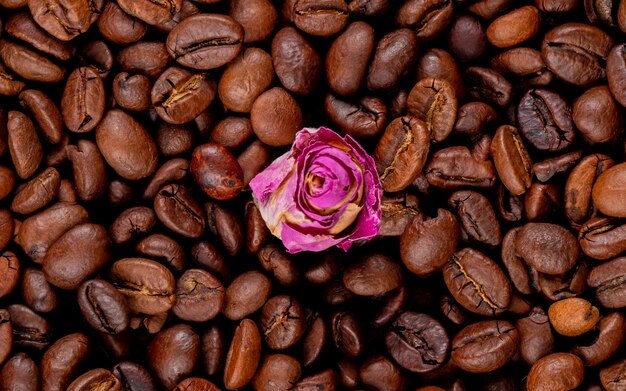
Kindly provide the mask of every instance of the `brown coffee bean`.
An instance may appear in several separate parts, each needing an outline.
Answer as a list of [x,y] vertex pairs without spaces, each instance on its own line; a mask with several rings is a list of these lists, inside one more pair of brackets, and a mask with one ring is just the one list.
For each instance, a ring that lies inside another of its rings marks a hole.
[[59,305],[59,299],[57,293],[45,278],[44,274],[41,270],[33,268],[27,268],[24,272],[21,285],[22,297],[24,298],[24,302],[31,308],[40,313],[48,313],[56,309]]
[[176,300],[172,309],[173,313],[181,319],[189,321],[200,322],[205,322],[217,316],[223,310],[225,299],[225,290],[221,282],[215,277],[206,271],[199,269],[187,269],[178,279],[176,285]]
[[488,42],[485,33],[485,29],[479,20],[475,16],[461,14],[456,16],[452,22],[448,34],[447,39],[448,47],[459,61],[466,63],[474,61],[482,57],[488,48]]
[[500,320],[488,320],[475,323],[468,326],[463,329],[457,334],[452,342],[452,348],[451,357],[455,365],[466,371],[473,373],[486,373],[500,368],[509,362],[517,351],[519,343],[519,334],[517,330],[513,325],[506,321]]
[[[55,83],[61,81],[65,73],[65,69],[37,52],[33,51],[26,47],[5,39],[0,40],[0,58],[6,67],[24,79],[44,83]],[[22,89],[13,92],[17,95]],[[18,87],[14,85],[13,88]]]
[[126,330],[129,324],[129,307],[124,297],[112,284],[100,279],[91,279],[82,284],[78,290],[78,303],[84,318],[94,329],[102,333],[112,334],[117,334]]
[[626,364],[626,359],[622,359],[609,366],[602,369],[599,376],[603,385],[607,391],[618,391],[626,385],[626,381],[623,375],[625,370]]
[[112,372],[117,378],[124,382],[125,386],[131,389],[144,389],[147,391],[153,391],[158,389],[156,383],[146,368],[140,365],[129,361],[123,361],[118,363],[113,367]]
[[270,85],[274,76],[274,70],[272,66],[272,57],[266,52],[258,48],[247,48],[230,62],[224,71],[219,81],[218,90],[220,99],[224,106],[230,110],[237,112],[249,113],[256,98],[267,89]]
[[400,370],[388,359],[383,356],[373,356],[364,363],[360,368],[359,375],[364,385],[377,389],[383,389],[391,391],[399,391],[405,389],[406,383],[406,379]]
[[68,41],[87,31],[91,24],[95,21],[102,10],[104,4],[103,0],[90,3],[85,0],[69,3],[58,1],[49,3],[39,0],[28,0],[28,6],[34,19],[42,28],[55,37],[64,41]]
[[244,146],[254,134],[252,128],[251,122],[248,118],[242,117],[229,116],[226,117],[216,124],[215,128],[212,130],[209,141],[213,143],[218,144],[230,150],[236,150]]
[[316,313],[309,317],[309,324],[308,329],[302,339],[302,365],[306,367],[311,365],[318,360],[323,352],[329,337],[329,329],[324,319],[318,314]]
[[118,244],[124,244],[134,239],[138,236],[147,233],[154,227],[156,220],[155,214],[152,209],[145,207],[133,207],[123,211],[113,222],[110,227],[109,230],[113,243]]
[[381,205],[382,213],[379,235],[384,236],[400,236],[404,231],[413,218],[419,214],[419,199],[411,194],[408,193],[404,194],[397,194],[391,197],[383,196]]
[[589,274],[587,281],[590,288],[595,288],[595,296],[602,306],[608,308],[622,308],[626,307],[626,257],[619,257],[594,267]]
[[417,215],[409,224],[400,238],[400,252],[401,258],[405,266],[412,272],[420,276],[426,276],[440,270],[454,253],[460,240],[460,230],[458,222],[454,215],[446,210],[439,208],[437,217],[429,219],[425,219],[424,215]]
[[95,70],[90,67],[80,67],[73,71],[67,79],[61,102],[61,110],[66,127],[72,131],[80,133],[88,132],[95,128],[102,118],[104,113],[105,105],[105,91],[103,81]]
[[348,266],[344,272],[343,277],[343,281],[346,288],[357,295],[368,296],[380,295],[396,288],[402,283],[402,275],[400,266],[391,258],[383,254],[372,254]]
[[295,286],[298,282],[300,275],[299,271],[291,255],[287,254],[281,247],[273,244],[268,244],[260,249],[258,253],[259,260],[262,266],[267,272],[271,272],[279,284],[286,286]]
[[259,318],[260,330],[267,345],[270,349],[277,350],[283,350],[292,346],[300,340],[304,334],[306,327],[306,321],[303,307],[298,300],[290,296],[283,295],[271,297],[264,305]]
[[573,108],[573,119],[584,140],[590,144],[599,143],[609,143],[613,142],[621,135],[623,126],[623,120],[622,109],[612,95],[611,92],[607,86],[597,86],[591,88],[583,93],[574,103]]
[[328,83],[331,89],[337,94],[343,96],[348,96],[353,95],[359,90],[366,73],[369,60],[374,48],[374,29],[366,23],[358,21],[351,24],[346,28],[344,32],[335,39],[328,50],[326,57],[326,74]]
[[429,131],[431,139],[435,142],[440,142],[446,139],[452,130],[456,119],[457,102],[454,89],[446,80],[437,78],[427,78],[419,81],[412,89],[407,99],[407,110],[410,115],[425,122]]
[[542,48],[542,56],[548,67],[556,76],[566,82],[578,86],[585,87],[606,78],[605,62],[613,45],[613,41],[611,37],[598,28],[590,25],[579,23],[565,23],[547,32],[543,39]]
[[198,14],[189,17],[180,22],[168,35],[166,45],[169,54],[181,65],[196,69],[205,70],[217,68],[233,60],[241,50],[244,37],[244,30],[242,26],[229,16],[216,14]]
[[522,141],[517,129],[512,126],[506,125],[502,125],[497,131],[491,144],[491,152],[496,169],[503,183],[512,194],[517,195],[523,194],[531,185],[532,177],[532,162],[528,153]]
[[27,255],[37,263],[41,263],[51,245],[67,231],[78,224],[82,224],[88,222],[88,213],[82,206],[64,202],[60,202],[24,220],[18,230],[16,241],[22,248]]
[[126,179],[135,180],[144,178],[152,174],[157,169],[158,151],[153,139],[144,127],[130,115],[118,109],[111,109],[96,128],[96,142],[100,151],[109,165],[121,176]]
[[383,131],[387,121],[387,109],[384,103],[380,99],[373,97],[364,97],[355,101],[349,101],[341,100],[329,93],[325,99],[324,105],[327,114],[333,123],[343,132],[357,138],[370,138],[375,137]]
[[9,389],[14,388],[18,391],[35,391],[41,389],[41,382],[38,365],[26,354],[21,352],[12,356],[5,364],[0,372],[0,386],[4,389]]
[[40,91],[29,89],[21,92],[19,96],[20,105],[29,112],[34,119],[47,141],[53,144],[60,143],[63,132],[63,123],[61,114],[54,101]]
[[451,21],[454,7],[452,2],[444,0],[406,0],[399,9],[395,18],[395,22],[401,27],[407,27],[415,30],[419,40],[428,41],[432,40],[441,34]]
[[7,69],[4,65],[0,64],[0,94],[8,96],[18,95],[26,86],[24,82],[19,80],[11,74],[11,71]]
[[614,165],[615,161],[608,156],[603,154],[592,154],[583,158],[572,170],[565,185],[564,192],[564,204],[565,214],[569,220],[577,224],[581,224],[595,214],[592,201],[592,192],[593,186],[598,177],[605,171]]
[[154,315],[163,313],[171,308],[175,300],[175,281],[171,272],[164,266],[152,260],[141,258],[126,258],[115,262],[111,267],[110,276],[112,284],[125,296],[131,310],[137,312],[149,315]]
[[350,358],[355,358],[361,355],[365,348],[365,340],[364,331],[358,318],[351,312],[345,312],[341,311],[334,314],[331,319],[331,324],[334,344],[344,355]]
[[454,57],[448,52],[441,48],[430,48],[419,58],[416,70],[417,70],[415,80],[419,81],[423,79],[433,78],[446,80],[452,87],[458,100],[461,99],[465,94],[464,82],[461,73]]
[[50,167],[45,170],[18,189],[11,204],[11,210],[16,213],[23,214],[29,214],[45,206],[53,200],[58,194],[61,179],[59,173],[54,167]]
[[624,59],[624,52],[625,44],[618,44],[612,48],[606,60],[606,69],[609,88],[614,97],[622,106],[626,106],[626,96],[623,89],[626,87],[626,79],[624,79],[623,74],[624,70],[626,70],[626,62]]
[[0,209],[0,252],[13,240],[15,230],[15,221],[10,211],[6,209]]
[[167,228],[180,235],[191,238],[196,238],[202,235],[206,226],[206,222],[202,208],[188,188],[177,184],[171,184],[163,187],[156,196],[154,202],[154,210],[158,218]]
[[448,261],[442,270],[446,286],[457,302],[469,311],[486,316],[496,316],[507,310],[511,301],[511,286],[507,277],[497,264],[485,255],[478,251],[470,248],[465,248],[455,253]]
[[596,326],[598,334],[594,341],[588,345],[578,346],[574,347],[571,352],[577,355],[582,359],[586,366],[598,366],[615,355],[620,349],[626,338],[624,331],[626,327],[626,318],[620,312],[613,312],[606,316],[601,318]]
[[8,133],[8,143],[11,156],[17,175],[22,179],[26,179],[33,175],[40,165],[43,155],[43,151],[42,146],[33,123],[25,114],[17,111],[9,111],[7,127]]
[[561,205],[560,194],[560,188],[555,184],[534,182],[525,195],[525,210],[526,218],[531,221],[536,221],[549,219],[553,215],[559,210]]
[[243,173],[241,167],[228,150],[220,145],[210,143],[198,146],[192,153],[191,164],[191,170],[196,181],[202,189],[209,197],[220,200],[225,200],[233,198],[238,195],[243,186]]
[[408,311],[401,314],[394,322],[385,336],[385,342],[388,352],[397,363],[406,370],[417,373],[424,373],[432,371],[440,367],[447,361],[450,349],[450,341],[446,331],[438,321],[426,314]]
[[532,48],[524,47],[510,49],[493,57],[490,63],[493,69],[506,77],[513,77],[519,80],[522,86],[547,86],[552,82],[554,75],[547,67],[541,55],[541,52]]
[[241,24],[244,30],[244,43],[249,44],[259,43],[268,39],[276,26],[278,17],[278,14],[275,7],[271,1],[265,0],[246,1],[236,0],[230,2],[228,14],[239,23]]
[[10,314],[7,310],[2,309],[0,312],[0,363],[4,363],[4,362],[9,355],[12,349],[13,339],[12,335],[13,333]]
[[12,192],[15,187],[16,182],[15,173],[12,169],[8,168],[9,167],[0,166],[0,200],[5,198]]
[[216,94],[216,86],[215,82],[204,74],[193,74],[179,67],[171,67],[164,71],[154,83],[151,94],[151,101],[156,110],[157,114],[166,122],[174,124],[180,124],[190,122],[202,112],[207,109],[213,100]]
[[219,277],[223,281],[230,281],[232,278],[231,271],[217,247],[211,242],[204,240],[200,240],[193,245],[191,249],[191,257],[193,262],[200,267]]
[[244,187],[248,187],[250,181],[268,165],[269,165],[271,156],[269,147],[257,139],[246,147],[237,158],[237,160],[243,171],[243,181]]
[[525,6],[514,10],[498,18],[491,23],[487,29],[486,36],[491,44],[499,48],[504,48],[516,46],[532,38],[538,33],[541,26],[541,19],[539,11],[534,6]]
[[156,78],[164,71],[171,59],[164,43],[160,42],[140,41],[126,47],[120,51],[117,56],[117,60],[123,71],[132,73],[139,72],[151,78]]
[[197,391],[195,390],[204,391],[219,391],[219,388],[212,383],[205,379],[197,377],[189,377],[178,384],[172,391]]
[[516,243],[516,250],[518,255],[530,266],[539,272],[551,275],[559,275],[567,272],[576,264],[579,259],[580,253],[579,248],[576,243],[576,237],[565,228],[554,224],[544,223],[527,223],[520,231],[517,236]]
[[298,28],[308,34],[323,37],[328,37],[337,33],[342,30],[348,21],[348,6],[344,0],[298,0],[294,2],[293,10],[295,14],[293,21]]
[[127,72],[120,72],[115,77],[113,81],[112,92],[116,103],[121,107],[127,110],[134,111],[141,111],[148,110],[151,104],[150,93],[152,88],[152,84],[149,78],[142,74],[134,74],[132,75]]
[[116,44],[127,44],[135,42],[142,38],[145,34],[147,30],[147,26],[141,21],[129,15],[125,12],[115,3],[107,2],[97,22],[99,32],[106,38]]
[[108,234],[104,226],[93,224],[80,224],[71,228],[61,236],[51,245],[42,261],[44,273],[48,282],[62,289],[76,290],[86,278],[104,268],[110,259],[111,255],[111,242]]
[[112,391],[122,391],[122,382],[115,377],[110,371],[102,368],[97,368],[87,372],[77,378],[68,386],[67,391],[85,391],[98,388],[105,389]]
[[84,201],[90,201],[102,197],[107,189],[107,176],[106,165],[102,156],[96,144],[88,140],[79,140],[76,146],[70,145],[66,147],[68,158],[72,164],[75,186],[78,197]]
[[491,246],[495,246],[499,245],[502,239],[502,234],[500,228],[500,224],[496,216],[495,211],[486,197],[479,193],[469,190],[464,190],[453,193],[448,201],[449,205],[454,208],[459,217],[464,232],[472,239],[478,242]]
[[254,102],[250,114],[253,129],[255,133],[263,143],[272,146],[283,146],[291,144],[294,140],[296,132],[300,130],[302,126],[302,115],[300,107],[293,97],[286,91],[279,87],[275,87],[258,96]]
[[158,333],[149,345],[147,350],[148,354],[147,359],[149,365],[152,369],[163,386],[167,389],[173,389],[180,381],[189,376],[194,369],[198,361],[200,354],[200,338],[189,325],[175,325]]
[[156,2],[144,1],[136,2],[128,0],[122,0],[117,3],[127,13],[149,24],[154,25],[166,22],[170,20],[182,6],[182,0],[174,0],[170,2]]
[[[28,12],[22,12],[10,16],[6,21],[5,30],[8,34],[17,39],[25,42],[42,52],[62,61],[66,61],[70,59],[74,53],[74,49],[71,43],[56,38],[52,36],[37,23]],[[22,6],[27,6],[26,1]]]
[[603,214],[613,217],[626,217],[626,210],[623,204],[624,188],[626,184],[626,164],[622,163],[610,168],[601,174],[597,179],[593,187],[592,195],[593,199],[593,205]]
[[541,307],[534,307],[528,316],[520,319],[515,324],[516,328],[519,333],[519,353],[522,358],[528,365],[532,365],[541,358],[553,352],[555,343],[548,316]]
[[12,304],[7,307],[8,312],[9,310],[13,331],[13,345],[19,348],[33,348],[39,350],[43,350],[49,346],[52,340],[52,326],[48,321],[24,305],[18,304]]
[[548,313],[551,323],[556,332],[562,335],[572,337],[581,335],[590,330],[594,327],[599,319],[599,310],[586,300],[579,298],[570,298],[553,303],[550,307]]
[[272,289],[272,282],[263,274],[256,271],[250,271],[242,274],[235,278],[227,288],[225,295],[224,314],[228,319],[235,320],[240,320],[250,315],[260,309],[268,299]]
[[301,365],[296,359],[290,356],[282,354],[273,354],[265,356],[259,368],[253,379],[252,384],[255,390],[260,391],[287,391],[293,389],[293,385],[297,382],[301,375]]
[[273,65],[277,75],[281,83],[288,91],[299,94],[306,95],[310,94],[317,88],[322,75],[322,60],[313,46],[293,27],[285,27],[276,34],[272,42],[272,53]]
[[382,37],[377,44],[374,54],[368,69],[367,78],[367,88],[372,91],[381,90],[391,90],[396,88],[400,82],[414,66],[417,60],[418,40],[414,32],[409,29],[400,29],[391,32]]
[[57,340],[44,354],[41,363],[42,389],[52,391],[61,391],[66,390],[72,380],[76,378],[90,353],[91,343],[87,336],[81,333],[73,333],[65,336]]
[[2,271],[2,276],[0,279],[0,297],[8,296],[16,287],[19,281],[21,269],[19,261],[15,254],[9,251],[6,251],[0,255],[0,271]]
[[162,234],[153,234],[143,239],[136,245],[135,250],[140,254],[157,260],[169,266],[176,271],[181,271],[185,265],[185,253],[182,247],[178,242],[171,238]]
[[256,371],[260,361],[261,355],[261,337],[255,322],[249,319],[245,319],[241,321],[236,329],[228,351],[224,372],[224,384],[226,389],[231,390],[236,390],[241,388],[248,384],[252,379]]
[[582,383],[584,375],[584,367],[583,363],[577,356],[567,353],[555,353],[544,357],[536,362],[531,368],[526,381],[526,387],[528,391],[551,390],[573,390]]
[[153,199],[163,186],[171,182],[176,182],[182,180],[188,175],[189,167],[189,161],[182,158],[174,158],[162,164],[152,177],[145,189],[142,198],[148,200]]
[[617,256],[626,250],[626,225],[621,221],[614,218],[604,217],[594,217],[581,226],[579,230],[578,238],[580,246],[585,254],[595,259],[604,260]]
[[409,186],[419,175],[426,162],[430,143],[430,135],[426,124],[422,121],[412,117],[405,117],[397,118],[390,123],[381,137],[374,152],[374,157],[383,187],[388,193],[402,190]]

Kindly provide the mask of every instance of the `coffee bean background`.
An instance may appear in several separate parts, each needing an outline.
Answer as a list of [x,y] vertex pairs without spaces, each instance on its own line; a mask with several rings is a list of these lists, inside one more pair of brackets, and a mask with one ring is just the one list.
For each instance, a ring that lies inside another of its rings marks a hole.
[[[0,0],[0,391],[105,390],[295,390],[443,391],[520,390],[626,391],[626,175],[624,125],[626,98],[626,1],[622,0],[101,0]],[[384,190],[380,235],[345,252],[334,248],[320,253],[288,254],[266,227],[247,187],[252,178],[291,146],[298,129],[325,126],[356,138],[375,159]]]

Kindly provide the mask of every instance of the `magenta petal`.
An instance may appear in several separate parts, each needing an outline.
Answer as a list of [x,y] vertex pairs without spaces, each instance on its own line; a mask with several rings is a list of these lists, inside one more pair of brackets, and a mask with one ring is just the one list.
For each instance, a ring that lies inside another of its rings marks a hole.
[[321,127],[317,129],[306,128],[297,133],[291,150],[277,159],[251,181],[250,186],[262,216],[272,233],[281,239],[289,253],[304,251],[321,251],[335,245],[347,251],[353,241],[371,238],[379,232],[381,214],[380,201],[382,189],[373,160],[350,135],[343,138],[328,128]]

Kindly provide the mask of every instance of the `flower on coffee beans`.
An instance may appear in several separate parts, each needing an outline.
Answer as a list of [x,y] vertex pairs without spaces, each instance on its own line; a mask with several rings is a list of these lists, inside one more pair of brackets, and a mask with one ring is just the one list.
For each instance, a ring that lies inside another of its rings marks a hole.
[[371,238],[379,232],[381,216],[381,201],[382,189],[374,161],[355,140],[348,135],[343,138],[328,128],[304,128],[297,133],[291,150],[278,158],[250,182],[256,203],[264,220],[272,233],[281,239],[289,253],[304,251],[321,251],[335,245],[347,251],[354,241]]

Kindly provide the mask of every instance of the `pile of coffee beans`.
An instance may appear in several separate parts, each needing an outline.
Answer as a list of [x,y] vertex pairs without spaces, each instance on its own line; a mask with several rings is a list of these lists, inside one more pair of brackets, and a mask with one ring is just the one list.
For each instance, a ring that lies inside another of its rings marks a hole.
[[[626,391],[626,176],[624,124],[626,87],[626,0],[0,0],[0,391],[86,391],[215,390],[302,391],[361,390],[378,391],[566,391]],[[277,157],[289,150],[298,129],[321,126],[352,136],[374,157],[384,190],[380,235],[345,252],[335,248],[319,253],[288,254],[279,240],[269,233],[249,189],[249,181]]]

